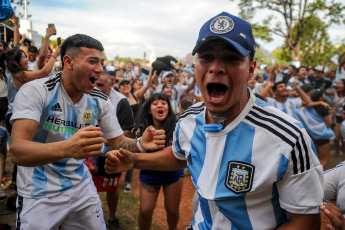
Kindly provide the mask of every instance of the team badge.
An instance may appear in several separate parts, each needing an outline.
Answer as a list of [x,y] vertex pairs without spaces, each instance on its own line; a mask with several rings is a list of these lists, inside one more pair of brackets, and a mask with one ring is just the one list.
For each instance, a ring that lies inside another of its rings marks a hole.
[[91,110],[86,109],[84,112],[83,117],[83,121],[85,122],[89,122],[93,121],[93,111]]
[[234,27],[234,23],[232,19],[230,17],[226,16],[219,16],[212,21],[210,25],[210,29],[213,33],[220,34],[224,34],[230,32]]
[[252,184],[254,177],[255,166],[251,165],[252,164],[241,162],[235,161],[232,161],[228,162],[228,167],[225,185],[229,189],[235,193],[241,193],[250,191],[252,187]]

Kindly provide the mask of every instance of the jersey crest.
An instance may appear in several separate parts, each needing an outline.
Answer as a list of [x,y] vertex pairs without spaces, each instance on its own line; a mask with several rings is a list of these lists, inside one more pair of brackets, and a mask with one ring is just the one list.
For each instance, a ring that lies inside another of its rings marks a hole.
[[93,111],[91,110],[86,109],[84,112],[83,117],[83,121],[86,122],[92,122],[93,120]]
[[235,193],[241,193],[248,192],[251,190],[254,177],[255,166],[248,163],[235,161],[229,161],[228,163],[228,167],[226,179],[225,184],[228,189]]

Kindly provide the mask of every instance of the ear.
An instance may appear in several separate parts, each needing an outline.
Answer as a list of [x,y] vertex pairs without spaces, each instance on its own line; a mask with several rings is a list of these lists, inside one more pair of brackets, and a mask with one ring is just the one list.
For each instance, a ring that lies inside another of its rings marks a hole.
[[66,68],[70,70],[73,70],[73,66],[74,62],[73,58],[68,55],[65,55],[63,58],[64,68]]
[[256,60],[253,60],[250,64],[249,69],[249,71],[248,82],[250,79],[251,81],[254,75],[254,73],[256,66],[257,63]]

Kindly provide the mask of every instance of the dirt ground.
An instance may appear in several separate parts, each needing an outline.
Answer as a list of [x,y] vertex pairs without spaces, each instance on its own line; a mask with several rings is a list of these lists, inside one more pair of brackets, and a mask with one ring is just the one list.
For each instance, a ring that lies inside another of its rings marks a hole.
[[[193,215],[191,206],[192,200],[195,190],[192,184],[191,179],[188,174],[184,179],[183,185],[182,198],[180,206],[180,219],[178,225],[178,229],[182,230],[186,228],[192,220]],[[153,224],[159,229],[168,229],[166,215],[164,208],[164,199],[162,193],[159,196],[155,210],[153,216]],[[10,210],[6,206],[6,200],[0,200],[0,222],[9,224],[12,228],[10,229],[15,229],[15,212]],[[10,179],[13,165],[11,163],[8,156],[6,163],[6,171],[4,175],[7,179],[4,184],[3,188],[8,195],[14,194],[16,192],[9,188]],[[140,183],[138,178],[139,170],[135,170],[132,183],[132,193],[137,196],[139,196],[139,183]],[[340,162],[345,160],[345,156],[335,156],[333,152],[332,153],[331,158],[326,168],[331,168]],[[326,229],[326,224],[330,222],[326,216],[322,215],[322,230]],[[121,180],[121,184],[123,181],[124,175]]]

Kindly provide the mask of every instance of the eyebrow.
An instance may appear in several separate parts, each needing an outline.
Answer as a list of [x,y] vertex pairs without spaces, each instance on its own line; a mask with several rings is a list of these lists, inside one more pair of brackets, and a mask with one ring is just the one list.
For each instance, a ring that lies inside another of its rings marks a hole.
[[100,60],[101,62],[105,62],[104,61],[103,57],[101,60],[100,58],[95,56],[90,56],[92,57],[88,57],[88,59],[91,59],[99,61]]

